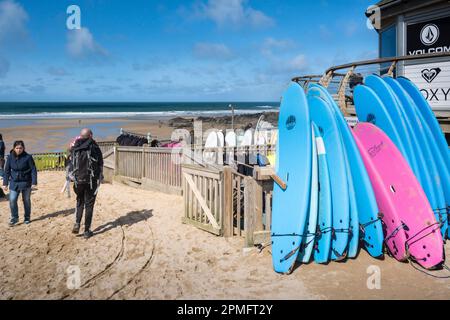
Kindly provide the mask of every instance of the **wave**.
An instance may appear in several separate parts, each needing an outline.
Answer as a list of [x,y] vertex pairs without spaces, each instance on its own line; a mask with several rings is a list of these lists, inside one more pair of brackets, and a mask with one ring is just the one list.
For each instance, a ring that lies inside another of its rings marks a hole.
[[255,108],[264,109],[274,109],[274,107],[269,105],[262,105],[260,106],[255,106]]
[[[162,111],[140,112],[50,112],[11,114],[0,114],[0,120],[28,120],[51,119],[102,119],[125,118],[137,118],[141,119],[150,118],[162,118],[182,116],[206,116],[231,115],[230,110],[215,110],[199,111],[191,110],[189,111]],[[271,106],[260,106],[259,109],[235,109],[234,114],[254,114],[261,113],[261,109],[265,109],[264,112],[276,112],[280,110]]]

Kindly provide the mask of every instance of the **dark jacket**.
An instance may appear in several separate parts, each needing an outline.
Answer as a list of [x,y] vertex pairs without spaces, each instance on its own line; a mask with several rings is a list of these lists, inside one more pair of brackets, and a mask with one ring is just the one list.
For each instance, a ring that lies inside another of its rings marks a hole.
[[35,164],[33,159],[31,155],[25,152],[24,152],[18,157],[15,156],[13,152],[11,152],[7,159],[4,171],[4,177],[3,182],[4,186],[9,185],[10,190],[18,191],[23,190],[29,188],[33,185],[37,185],[37,172]]
[[0,159],[5,157],[5,145],[3,141],[1,139],[0,141]]
[[94,180],[102,180],[103,170],[103,156],[100,148],[94,139],[88,138],[90,139],[78,139],[75,143],[72,149],[71,156],[73,163],[74,155],[77,151],[84,150],[90,150],[91,157],[94,161],[92,162],[93,166],[93,175]]
[[[4,160],[5,152],[5,145],[3,141],[1,139],[0,141],[0,178],[1,176],[1,171],[3,170],[5,163],[5,158]],[[0,197],[2,194],[2,192],[0,192]]]

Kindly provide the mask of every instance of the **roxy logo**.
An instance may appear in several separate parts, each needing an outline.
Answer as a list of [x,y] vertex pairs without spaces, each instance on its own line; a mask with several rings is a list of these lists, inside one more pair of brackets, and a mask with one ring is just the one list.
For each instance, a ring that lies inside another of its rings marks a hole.
[[420,39],[423,44],[427,46],[430,46],[434,44],[439,38],[440,32],[438,27],[434,24],[426,24],[422,29],[420,35]]
[[368,152],[371,157],[374,157],[379,153],[383,146],[383,142],[380,142],[380,144],[372,146],[372,147],[368,149]]
[[439,68],[434,68],[430,69],[423,69],[421,72],[423,78],[429,83],[431,83],[438,75],[441,71],[441,69]]
[[286,121],[286,127],[289,131],[290,130],[294,128],[296,124],[296,120],[295,116],[292,115],[288,117]]

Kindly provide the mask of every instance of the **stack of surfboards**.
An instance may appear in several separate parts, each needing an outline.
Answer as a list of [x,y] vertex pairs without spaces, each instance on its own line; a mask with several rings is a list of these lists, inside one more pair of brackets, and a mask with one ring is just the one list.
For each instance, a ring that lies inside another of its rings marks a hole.
[[[420,153],[424,159],[417,172],[425,175],[427,161],[433,161],[446,170],[430,172],[436,190],[441,185],[440,192],[444,194],[444,179],[448,179],[448,153],[447,146],[434,115],[416,87],[408,79],[399,79],[400,85],[394,89],[392,83],[398,80],[368,76],[364,85],[356,87],[354,94],[356,109],[360,123],[352,130],[327,90],[318,84],[311,84],[306,93],[297,83],[292,83],[283,96],[280,108],[276,174],[288,187],[284,189],[276,183],[274,188],[272,224],[271,230],[273,266],[276,272],[290,273],[296,263],[341,261],[347,258],[355,258],[363,246],[372,257],[382,257],[385,246],[391,255],[400,260],[413,259],[422,266],[430,269],[440,265],[444,261],[443,240],[439,228],[445,233],[448,227],[442,210],[434,211],[423,187],[416,178],[406,155]],[[395,142],[404,142],[406,136],[411,137],[413,132],[420,141],[410,150]],[[409,127],[405,124],[403,134],[398,133],[396,122],[407,119],[405,108],[410,108],[411,119]],[[383,100],[390,97],[390,109],[396,107],[396,114],[388,115]],[[435,209],[448,210],[445,201]],[[431,156],[439,151],[438,164]],[[380,90],[378,94],[368,86],[373,86]],[[390,137],[395,128],[398,136]],[[417,137],[419,130],[423,133]]]

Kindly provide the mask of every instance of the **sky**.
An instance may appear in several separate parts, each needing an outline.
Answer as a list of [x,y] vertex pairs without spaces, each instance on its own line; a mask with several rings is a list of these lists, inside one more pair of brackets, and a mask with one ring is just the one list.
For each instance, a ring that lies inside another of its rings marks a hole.
[[[366,26],[365,11],[375,0],[317,0],[313,1],[291,0],[160,0],[135,0],[131,1],[113,0],[0,0],[0,101],[257,101],[277,101],[292,77],[307,74],[321,74],[330,66],[357,60],[377,58],[377,33]],[[77,5],[80,10],[80,29],[69,29],[66,21],[73,22],[73,12],[67,13],[69,5]]]

